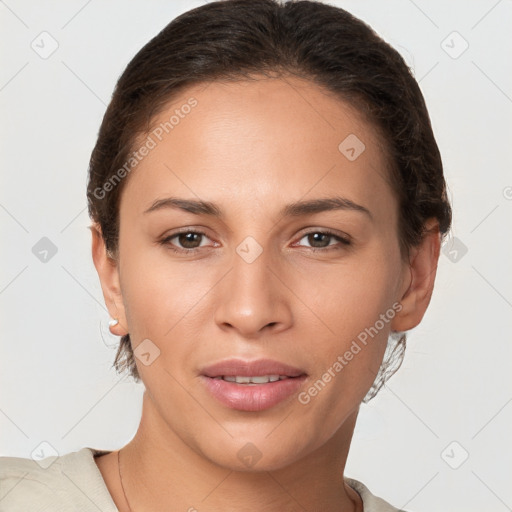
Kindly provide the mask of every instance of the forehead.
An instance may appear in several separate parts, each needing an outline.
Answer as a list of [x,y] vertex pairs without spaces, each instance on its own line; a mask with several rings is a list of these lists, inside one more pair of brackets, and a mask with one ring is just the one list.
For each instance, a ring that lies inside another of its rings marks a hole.
[[384,203],[391,193],[386,165],[386,153],[376,129],[364,119],[354,107],[330,94],[312,82],[294,77],[235,81],[218,81],[190,86],[167,105],[153,121],[150,131],[139,138],[134,150],[151,140],[152,149],[142,158],[132,174],[123,195],[132,193],[136,189],[133,199],[143,209],[158,197],[167,194],[221,201],[229,194],[231,204],[240,207],[250,205],[281,206],[283,196],[297,200],[305,195],[318,196],[335,191],[363,202]]

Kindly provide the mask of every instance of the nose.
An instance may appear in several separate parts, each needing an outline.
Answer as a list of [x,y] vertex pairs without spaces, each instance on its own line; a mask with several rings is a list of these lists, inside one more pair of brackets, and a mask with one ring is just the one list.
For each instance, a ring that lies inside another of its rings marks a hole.
[[269,251],[263,250],[256,259],[246,258],[243,252],[233,254],[231,269],[217,287],[215,299],[217,306],[215,312],[215,322],[222,330],[234,330],[241,336],[254,339],[263,336],[267,336],[269,332],[275,333],[288,329],[293,321],[290,300],[290,291],[278,275],[283,274],[276,257],[273,258]]

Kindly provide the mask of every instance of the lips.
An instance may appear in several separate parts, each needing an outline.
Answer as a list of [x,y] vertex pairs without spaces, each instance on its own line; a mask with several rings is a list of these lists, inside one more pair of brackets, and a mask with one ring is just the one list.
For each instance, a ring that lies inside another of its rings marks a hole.
[[202,369],[200,377],[210,394],[222,404],[230,408],[242,411],[260,411],[273,407],[296,393],[308,375],[303,370],[273,360],[263,359],[247,362],[237,358],[217,363]]
[[304,370],[269,359],[263,359],[252,361],[244,361],[240,359],[231,359],[226,361],[222,361],[213,365],[203,368],[200,373],[211,378],[229,376],[256,377],[276,375],[286,377],[298,377],[306,374]]

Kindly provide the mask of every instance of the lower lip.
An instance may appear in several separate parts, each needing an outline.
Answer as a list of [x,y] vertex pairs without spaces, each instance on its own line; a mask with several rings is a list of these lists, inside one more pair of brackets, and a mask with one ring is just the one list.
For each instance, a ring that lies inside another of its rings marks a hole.
[[273,407],[297,392],[307,376],[303,375],[299,377],[289,378],[269,383],[252,385],[229,382],[222,379],[216,379],[201,375],[201,379],[205,384],[210,393],[223,404],[230,408],[243,411],[261,411]]

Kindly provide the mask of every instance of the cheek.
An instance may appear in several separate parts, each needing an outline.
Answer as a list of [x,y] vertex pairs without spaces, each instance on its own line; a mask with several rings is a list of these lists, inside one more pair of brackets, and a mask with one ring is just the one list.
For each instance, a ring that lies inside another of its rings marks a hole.
[[143,336],[147,337],[151,335],[157,339],[165,339],[179,322],[186,320],[195,315],[197,307],[201,300],[215,284],[215,280],[206,266],[174,263],[164,256],[155,257],[154,250],[145,251],[134,249],[121,266],[121,272],[122,290],[126,308],[128,325],[130,332],[136,338]]
[[308,352],[310,363],[315,372],[315,378],[321,381],[306,399],[322,395],[317,403],[329,408],[344,409],[348,403],[356,403],[364,396],[374,380],[383,358],[391,326],[391,322],[400,306],[396,301],[397,272],[399,268],[399,252],[389,251],[386,257],[361,258],[357,265],[340,266],[333,272],[295,279],[293,286],[299,297],[307,297],[308,310],[299,321],[303,324],[297,326],[305,335],[301,337],[304,352]]
[[[206,260],[189,261],[179,260],[161,247],[132,243],[126,239],[120,243],[120,275],[128,329],[140,376],[145,383],[151,387],[163,385],[166,389],[174,386],[173,381],[169,382],[169,373],[179,380],[190,377],[190,371],[206,341],[211,336],[206,336],[206,331],[215,333],[212,319],[214,313],[211,302],[212,290],[225,272],[225,268],[219,268],[216,272]],[[158,356],[150,365],[146,366],[137,359],[137,346],[146,338],[156,345]]]
[[391,307],[396,296],[396,292],[398,272],[397,259],[391,255],[387,258],[370,257],[358,259],[351,264],[341,265],[315,273],[305,272],[297,274],[295,278],[290,274],[293,283],[290,287],[301,297],[310,309],[309,321],[314,318],[316,323],[323,324],[322,332],[326,335],[340,336],[342,340],[355,337],[361,330],[374,324],[381,314]]

